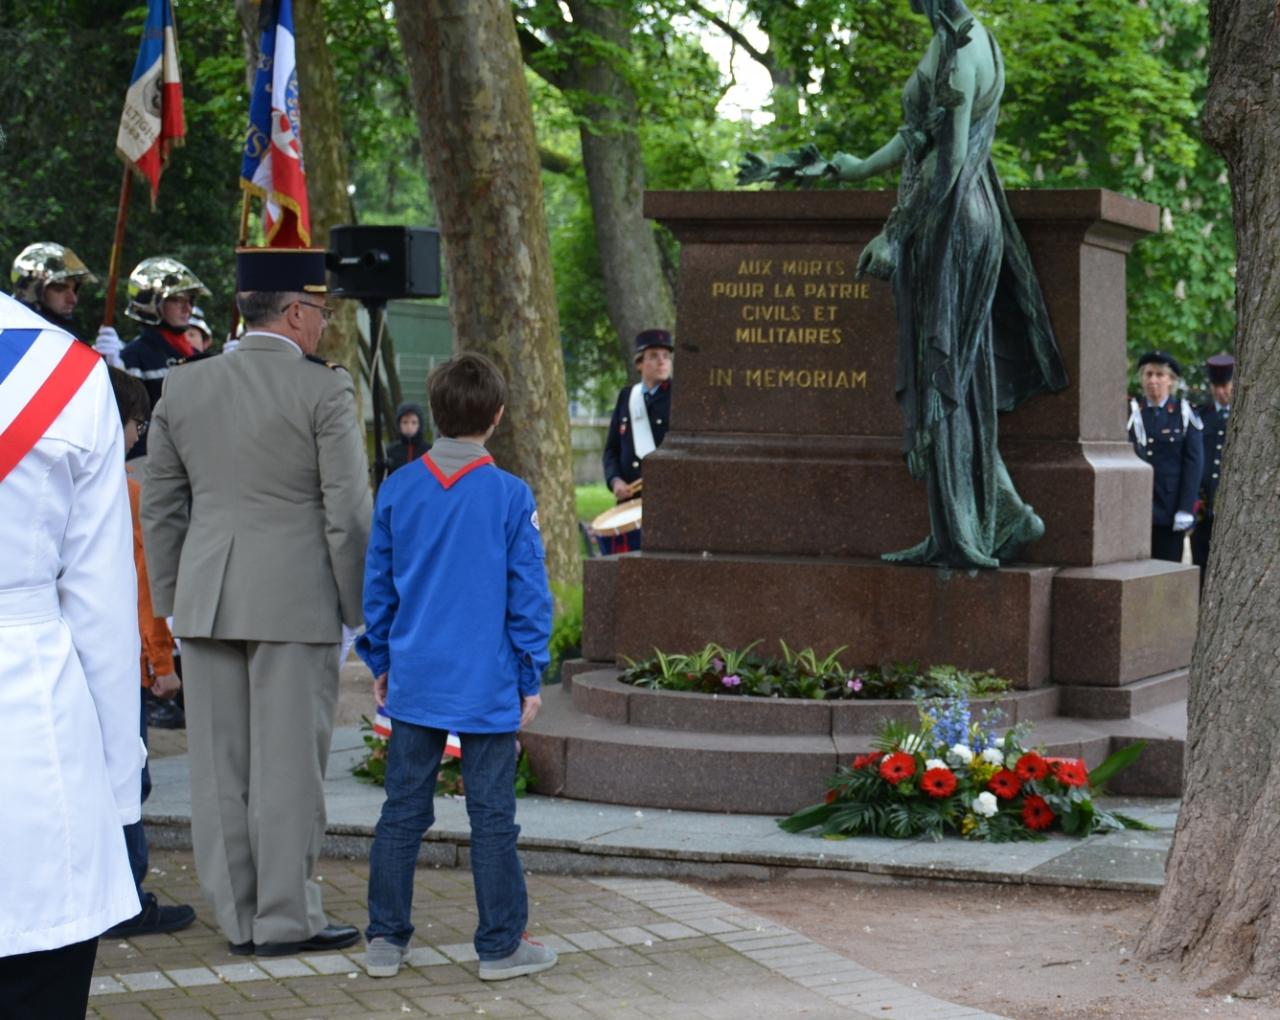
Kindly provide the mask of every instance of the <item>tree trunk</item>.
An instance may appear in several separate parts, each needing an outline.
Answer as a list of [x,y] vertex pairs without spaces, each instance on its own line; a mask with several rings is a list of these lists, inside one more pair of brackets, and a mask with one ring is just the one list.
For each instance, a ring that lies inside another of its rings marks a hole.
[[498,463],[530,483],[538,502],[551,580],[581,584],[581,568],[575,517],[565,379],[532,112],[510,4],[501,0],[426,0],[397,7],[397,24],[410,74],[428,180],[439,216],[455,346],[485,354],[497,363],[509,382],[507,416],[490,446]]
[[[345,156],[345,138],[332,59],[326,42],[327,30],[321,0],[294,0],[293,5],[301,111],[303,151],[305,160],[312,243],[313,247],[328,248],[330,227],[355,222],[348,188],[349,179]],[[342,364],[355,376],[360,364],[354,301],[335,301],[334,306],[337,314],[321,340],[319,355]]]
[[1192,666],[1183,802],[1166,871],[1166,884],[1138,951],[1148,958],[1175,959],[1190,971],[1214,981],[1213,991],[1260,995],[1280,987],[1280,743],[1280,686],[1276,682],[1280,645],[1280,417],[1280,343],[1280,276],[1272,268],[1280,240],[1280,9],[1274,0],[1211,0],[1211,77],[1204,118],[1206,138],[1227,160],[1233,197],[1237,250],[1236,384],[1216,511],[1211,559]]
[[[633,365],[634,337],[644,329],[675,327],[672,290],[662,269],[652,225],[645,220],[642,209],[645,174],[638,129],[638,111],[635,93],[622,71],[596,49],[584,49],[569,74],[573,89],[583,97],[577,105],[584,120],[580,128],[580,138],[610,321],[618,336],[625,365]],[[576,26],[622,51],[630,52],[630,15],[626,4],[601,4],[595,0],[569,0],[568,6]]]

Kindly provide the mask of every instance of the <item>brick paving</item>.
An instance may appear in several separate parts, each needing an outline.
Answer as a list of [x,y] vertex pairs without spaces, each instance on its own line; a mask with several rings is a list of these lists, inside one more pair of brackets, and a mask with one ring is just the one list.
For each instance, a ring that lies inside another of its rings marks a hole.
[[[739,1020],[744,1016],[851,1018],[888,1015],[943,1020],[991,1016],[980,1011],[932,999],[881,976],[793,932],[676,882],[650,879],[602,879],[529,874],[530,932],[562,954],[559,965],[547,972],[494,985],[478,981],[471,942],[476,916],[470,874],[452,869],[420,868],[416,877],[414,954],[396,978],[374,980],[363,974],[361,946],[346,952],[259,959],[231,956],[199,892],[189,851],[154,851],[147,887],[166,901],[193,903],[200,917],[192,928],[175,934],[100,943],[89,1015],[107,1020],[191,1020],[230,1016],[244,1020],[311,1020],[422,1017],[528,1018],[537,1020]],[[367,861],[323,859],[320,868],[329,920],[364,927]]]

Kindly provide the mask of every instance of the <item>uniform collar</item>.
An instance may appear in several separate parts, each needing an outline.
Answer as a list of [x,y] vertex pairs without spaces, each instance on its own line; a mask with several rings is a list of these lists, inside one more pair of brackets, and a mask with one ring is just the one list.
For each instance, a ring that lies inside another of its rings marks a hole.
[[[277,333],[265,331],[252,331],[245,334],[242,339],[238,349],[245,350],[282,351],[291,348],[299,354],[303,353],[300,347],[294,340]],[[280,347],[281,343],[288,347]]]

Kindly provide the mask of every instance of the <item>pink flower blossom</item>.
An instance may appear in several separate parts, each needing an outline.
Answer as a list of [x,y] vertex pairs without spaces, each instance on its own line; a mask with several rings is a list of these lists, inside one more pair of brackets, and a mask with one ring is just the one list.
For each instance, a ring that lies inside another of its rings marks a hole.
[[863,686],[863,683],[860,677],[856,676],[846,682],[847,689],[853,692],[857,692],[861,690]]
[[722,671],[724,667],[724,661],[717,657],[712,660],[711,664],[713,671],[718,672]]
[[741,681],[740,676],[733,674],[722,678],[722,683],[725,687],[730,688],[736,687],[740,685]]

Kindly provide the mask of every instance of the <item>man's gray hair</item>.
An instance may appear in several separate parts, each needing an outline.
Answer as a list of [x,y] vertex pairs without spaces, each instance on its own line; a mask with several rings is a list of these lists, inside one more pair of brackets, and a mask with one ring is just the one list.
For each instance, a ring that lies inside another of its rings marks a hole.
[[293,292],[256,291],[243,291],[236,294],[237,305],[246,327],[261,327],[270,323],[279,317],[289,305],[304,298],[304,294]]

